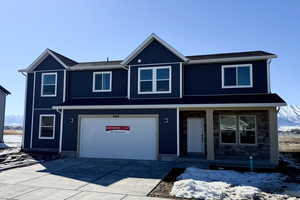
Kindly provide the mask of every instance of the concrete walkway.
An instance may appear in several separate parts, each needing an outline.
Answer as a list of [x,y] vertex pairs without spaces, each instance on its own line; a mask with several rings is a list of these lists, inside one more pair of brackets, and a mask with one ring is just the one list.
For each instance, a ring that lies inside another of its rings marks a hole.
[[146,196],[160,181],[163,176],[174,166],[174,162],[146,161],[120,160],[103,159],[63,159],[31,166],[4,171],[0,173],[0,199],[35,200],[58,200],[62,199],[75,200],[91,200],[95,199],[112,200],[158,200],[162,198],[151,198]]

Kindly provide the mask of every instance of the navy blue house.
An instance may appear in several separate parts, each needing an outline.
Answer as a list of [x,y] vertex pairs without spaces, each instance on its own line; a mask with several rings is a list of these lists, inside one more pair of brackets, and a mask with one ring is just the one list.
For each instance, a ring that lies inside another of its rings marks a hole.
[[277,112],[279,107],[287,104],[276,94],[271,93],[270,82],[270,64],[272,59],[278,57],[274,54],[261,51],[185,56],[154,34],[152,34],[127,57],[123,60],[92,62],[77,62],[47,48],[28,68],[20,70],[26,77],[25,134],[23,145],[24,150],[55,152],[70,156],[104,158],[137,159],[153,160],[169,158],[178,159],[202,159],[211,162],[226,162],[233,161],[247,162],[250,156],[258,162],[277,165],[278,159]]

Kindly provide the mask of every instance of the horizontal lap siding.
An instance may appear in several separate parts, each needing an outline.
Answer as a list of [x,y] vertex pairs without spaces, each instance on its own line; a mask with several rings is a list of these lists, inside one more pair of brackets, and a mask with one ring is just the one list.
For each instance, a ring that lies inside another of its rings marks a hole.
[[[177,140],[176,109],[162,109],[158,110],[64,110],[64,123],[63,136],[62,151],[77,151],[78,125],[78,115],[106,115],[120,114],[120,115],[124,114],[128,115],[133,114],[137,115],[158,114],[159,116],[159,154],[176,154],[177,150]],[[168,122],[163,121],[167,118]]]
[[[268,92],[267,73],[267,68],[266,61],[260,61],[239,62],[233,63],[219,63],[197,64],[186,65],[183,67],[184,75],[184,95],[203,95],[226,94],[233,94],[266,93]],[[252,64],[253,74],[253,88],[228,88],[222,89],[222,65],[232,65],[235,64]]]

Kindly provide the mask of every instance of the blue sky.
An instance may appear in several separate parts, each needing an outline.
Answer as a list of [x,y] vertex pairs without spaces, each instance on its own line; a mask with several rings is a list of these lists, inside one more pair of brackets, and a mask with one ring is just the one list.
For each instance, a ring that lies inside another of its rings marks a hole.
[[0,84],[12,92],[7,101],[7,114],[23,114],[23,109],[25,86],[24,77],[16,71],[26,67],[32,63],[36,57],[40,55],[45,48],[50,48],[78,61],[92,61],[105,60],[107,56],[111,59],[123,59],[153,31],[185,55],[217,53],[241,51],[264,50],[277,54],[279,58],[273,60],[271,66],[271,82],[272,92],[278,93],[290,104],[300,104],[300,66],[299,62],[300,50],[300,1],[235,1],[228,0],[220,1],[194,1],[190,0],[178,1],[172,1],[168,0],[160,1],[153,0],[149,1],[139,0],[118,1],[114,0],[104,1],[74,1],[53,0],[49,1],[24,1],[10,0],[1,2],[0,11],[0,53],[1,63]]

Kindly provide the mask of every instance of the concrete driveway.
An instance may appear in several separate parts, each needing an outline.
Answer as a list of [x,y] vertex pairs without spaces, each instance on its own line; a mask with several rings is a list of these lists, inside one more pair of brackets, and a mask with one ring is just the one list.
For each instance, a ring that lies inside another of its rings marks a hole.
[[160,182],[160,180],[171,168],[174,163],[170,162],[150,161],[118,160],[106,159],[63,159],[21,168],[0,172],[0,199],[36,200],[51,200],[49,199],[57,200],[61,199],[76,200],[108,199],[109,200],[141,200],[145,199],[154,200],[160,198],[150,198],[145,196]]

